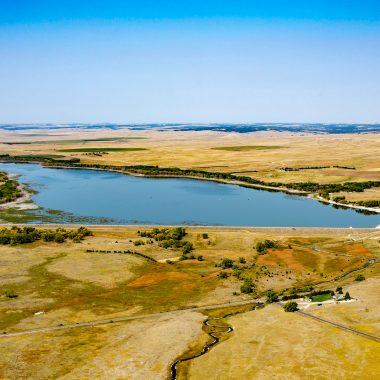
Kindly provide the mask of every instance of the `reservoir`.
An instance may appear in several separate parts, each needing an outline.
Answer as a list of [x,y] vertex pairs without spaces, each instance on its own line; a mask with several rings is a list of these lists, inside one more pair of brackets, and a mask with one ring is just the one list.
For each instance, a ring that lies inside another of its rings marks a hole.
[[380,224],[380,214],[366,215],[351,209],[338,209],[304,197],[213,182],[180,178],[167,178],[163,179],[153,178],[135,177],[113,172],[90,170],[45,168],[37,164],[0,164],[0,170],[19,175],[19,181],[37,192],[31,196],[34,203],[40,206],[40,210],[29,210],[29,214],[34,215],[33,222],[104,224],[114,224],[194,225],[237,226],[285,226],[308,227],[375,227]]

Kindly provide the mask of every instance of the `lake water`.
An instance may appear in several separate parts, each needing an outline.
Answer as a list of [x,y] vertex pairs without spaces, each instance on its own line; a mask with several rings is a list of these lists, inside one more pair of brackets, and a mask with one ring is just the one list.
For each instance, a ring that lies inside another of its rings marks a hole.
[[256,226],[340,227],[375,227],[380,224],[380,215],[365,215],[349,209],[337,209],[330,205],[324,205],[314,200],[303,197],[205,181],[186,179],[159,179],[127,176],[119,173],[89,170],[44,168],[36,164],[0,164],[0,170],[20,175],[19,180],[38,192],[33,195],[33,201],[43,209],[29,212],[36,214],[35,223],[43,220],[42,216],[49,215],[49,222],[71,222],[116,224],[199,225]]

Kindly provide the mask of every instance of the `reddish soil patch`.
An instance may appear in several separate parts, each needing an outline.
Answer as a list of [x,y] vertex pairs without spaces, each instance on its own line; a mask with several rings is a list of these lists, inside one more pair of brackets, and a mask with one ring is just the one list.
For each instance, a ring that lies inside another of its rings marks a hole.
[[154,285],[161,282],[167,280],[171,281],[186,280],[192,277],[188,274],[180,272],[157,272],[153,273],[146,274],[140,277],[128,284],[128,287],[135,288],[139,288]]
[[294,255],[294,251],[291,249],[285,249],[281,250],[269,250],[268,254],[262,255],[259,257],[257,261],[259,265],[283,266],[297,271],[304,271],[305,267]]
[[176,287],[172,289],[176,291],[181,290],[185,290],[189,291],[193,290],[197,288],[197,285],[195,284],[184,284]]
[[326,248],[333,252],[342,253],[346,253],[352,255],[370,257],[368,256],[372,256],[371,252],[362,244],[360,243],[356,243],[352,244],[348,244],[341,246],[331,247],[331,249],[328,247]]

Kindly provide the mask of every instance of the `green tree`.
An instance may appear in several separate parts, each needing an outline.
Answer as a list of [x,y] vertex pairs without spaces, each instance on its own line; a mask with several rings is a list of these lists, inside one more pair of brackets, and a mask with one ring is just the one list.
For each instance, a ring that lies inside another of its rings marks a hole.
[[270,289],[266,292],[267,300],[266,302],[269,303],[273,303],[278,302],[279,298],[278,299],[278,294],[274,291]]
[[365,280],[365,276],[363,274],[359,274],[355,277],[355,281],[363,281]]
[[243,293],[248,294],[253,292],[254,290],[254,285],[251,279],[249,278],[245,278],[247,279],[244,279],[243,283],[240,288],[242,294]]
[[220,265],[223,269],[232,268],[233,266],[233,260],[228,258],[224,258],[221,263]]
[[344,296],[345,301],[346,300],[350,300],[351,298],[351,297],[348,291],[347,291]]
[[285,304],[283,308],[284,308],[285,312],[294,312],[298,310],[298,306],[297,302],[293,301],[290,301]]

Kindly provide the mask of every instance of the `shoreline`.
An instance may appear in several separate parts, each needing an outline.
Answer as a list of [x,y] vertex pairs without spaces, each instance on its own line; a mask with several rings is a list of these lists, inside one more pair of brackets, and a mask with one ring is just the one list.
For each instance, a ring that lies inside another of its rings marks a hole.
[[38,223],[34,224],[26,223],[10,223],[0,223],[0,227],[9,227],[14,226],[21,227],[30,227],[52,229],[61,227],[77,229],[79,227],[84,227],[95,230],[112,229],[116,228],[137,230],[147,228],[169,228],[184,227],[189,230],[193,229],[198,230],[224,230],[228,231],[245,230],[253,232],[262,233],[289,234],[292,236],[305,233],[308,234],[313,233],[318,235],[321,234],[329,234],[333,233],[340,234],[355,233],[359,234],[368,233],[377,235],[380,231],[380,226],[374,227],[355,227],[351,228],[347,227],[296,227],[298,226],[290,227],[254,226],[230,226],[198,225],[185,226],[181,225],[159,225],[155,224],[147,225],[133,225],[104,224],[68,223],[69,224],[61,223]]
[[[207,181],[256,189],[277,192],[281,192],[292,195],[305,196],[312,200],[318,201],[322,203],[334,205],[344,208],[348,208],[356,210],[366,211],[378,214],[380,214],[380,208],[374,208],[356,205],[354,204],[344,204],[323,198],[316,193],[305,191],[280,187],[276,187],[267,185],[248,183],[241,181],[216,178],[206,178],[198,176],[182,175],[170,175],[162,174],[152,175],[139,173],[120,169],[89,167],[82,167],[59,165],[46,165],[46,163],[39,161],[26,161],[22,162],[18,161],[12,161],[0,160],[0,163],[29,164],[37,164],[44,168],[63,169],[90,170],[111,172],[118,173],[135,177],[156,178],[170,178],[179,179],[183,178],[187,179]],[[0,210],[2,205],[9,205],[9,203],[0,205]],[[39,205],[35,205],[37,209]],[[3,207],[8,208],[9,206]]]
[[[21,183],[17,181],[18,184],[17,187],[21,192],[21,196],[12,201],[3,203],[0,203],[0,211],[6,209],[15,207],[19,210],[28,210],[37,209],[40,207],[34,203],[33,202],[31,198],[32,198],[32,193],[28,190],[26,185]],[[9,173],[8,172],[8,177],[11,179],[17,180],[19,176],[17,174]]]

